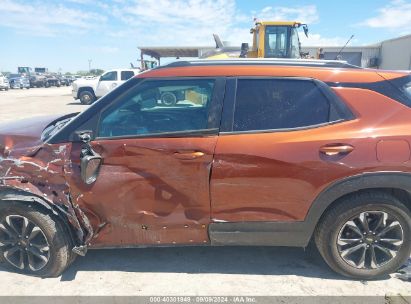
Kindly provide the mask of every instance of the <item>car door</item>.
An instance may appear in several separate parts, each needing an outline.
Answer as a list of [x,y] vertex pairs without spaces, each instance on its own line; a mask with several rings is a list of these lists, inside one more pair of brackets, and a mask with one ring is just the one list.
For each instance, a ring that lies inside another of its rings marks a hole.
[[292,221],[303,221],[311,204],[321,187],[347,172],[351,168],[344,161],[355,145],[352,135],[344,129],[353,117],[350,111],[345,105],[324,83],[310,79],[292,78],[241,78],[229,80],[223,112],[221,131],[216,148],[211,182],[212,206],[212,222]]
[[111,71],[107,72],[101,76],[100,75],[99,81],[96,88],[96,95],[97,97],[101,97],[105,95],[112,90],[117,87],[120,82],[119,83],[119,78],[118,71]]
[[[96,138],[90,143],[94,150],[101,155],[103,162],[96,182],[89,186],[74,180],[70,180],[74,200],[81,205],[95,226],[103,227],[91,244],[95,246],[131,246],[149,244],[202,244],[208,242],[207,228],[210,218],[209,180],[220,120],[225,83],[225,79],[201,78],[178,78],[176,79],[158,79],[141,81],[108,105],[94,120],[98,121],[96,129]],[[177,104],[170,106],[161,104],[161,91],[171,92],[177,96]],[[80,146],[78,145],[72,148],[72,161],[77,164]],[[73,176],[79,176],[79,172],[74,171]]]

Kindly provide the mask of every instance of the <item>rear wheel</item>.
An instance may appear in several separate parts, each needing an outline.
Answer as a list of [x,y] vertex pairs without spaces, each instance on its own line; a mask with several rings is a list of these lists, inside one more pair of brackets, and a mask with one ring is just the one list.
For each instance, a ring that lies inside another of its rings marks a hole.
[[395,271],[407,261],[411,251],[411,217],[410,212],[397,198],[382,192],[367,192],[347,197],[341,201],[324,216],[315,233],[315,240],[320,253],[331,268],[342,275],[359,279],[374,279],[386,275]]
[[82,91],[79,95],[80,102],[85,105],[89,105],[93,103],[95,100],[96,99],[93,93],[89,91]]
[[3,203],[0,207],[0,260],[5,263],[8,268],[15,271],[43,277],[54,277],[59,276],[70,263],[74,255],[71,251],[71,243],[70,238],[61,222],[50,215],[40,211],[31,205],[20,203],[7,204]]

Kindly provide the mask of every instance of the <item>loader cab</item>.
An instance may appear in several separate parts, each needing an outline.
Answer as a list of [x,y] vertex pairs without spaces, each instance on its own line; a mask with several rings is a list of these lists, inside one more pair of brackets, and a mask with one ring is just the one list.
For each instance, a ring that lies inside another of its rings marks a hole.
[[247,57],[252,58],[301,58],[301,45],[299,40],[298,31],[299,27],[303,27],[305,34],[308,35],[308,29],[307,25],[296,22],[256,22],[255,27],[250,30],[250,33],[253,34],[253,46]]

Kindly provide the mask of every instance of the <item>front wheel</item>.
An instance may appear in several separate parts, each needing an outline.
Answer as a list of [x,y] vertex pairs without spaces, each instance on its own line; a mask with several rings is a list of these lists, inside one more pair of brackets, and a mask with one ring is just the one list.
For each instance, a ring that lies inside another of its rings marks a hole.
[[33,206],[23,203],[1,203],[0,210],[0,261],[4,262],[9,269],[16,271],[42,277],[55,277],[60,275],[69,264],[74,256],[71,250],[71,242],[69,236],[60,221],[55,219],[50,215],[40,211]]
[[335,271],[345,276],[358,279],[374,279],[394,272],[409,259],[411,251],[411,217],[410,210],[400,201],[395,197],[383,192],[366,192],[346,197],[339,202],[337,206],[328,211],[316,229],[315,240],[320,253],[329,266]]
[[79,96],[80,102],[84,105],[88,105],[92,104],[95,100],[96,99],[93,93],[89,91],[84,91],[79,94]]

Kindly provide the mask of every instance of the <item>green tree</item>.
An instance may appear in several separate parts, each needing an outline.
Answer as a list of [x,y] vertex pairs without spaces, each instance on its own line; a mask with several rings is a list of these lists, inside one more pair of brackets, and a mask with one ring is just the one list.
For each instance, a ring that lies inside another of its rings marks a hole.
[[104,70],[100,69],[91,69],[90,72],[91,75],[98,76],[102,75],[104,72]]

